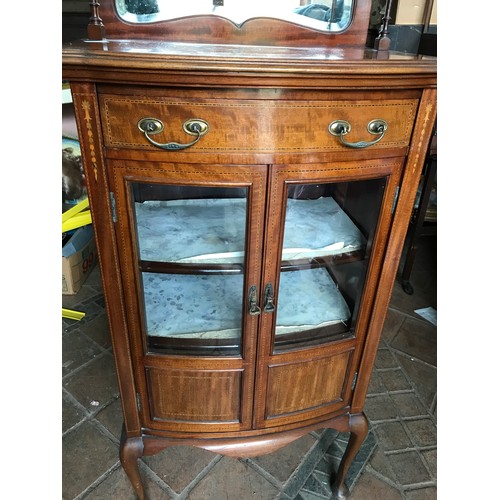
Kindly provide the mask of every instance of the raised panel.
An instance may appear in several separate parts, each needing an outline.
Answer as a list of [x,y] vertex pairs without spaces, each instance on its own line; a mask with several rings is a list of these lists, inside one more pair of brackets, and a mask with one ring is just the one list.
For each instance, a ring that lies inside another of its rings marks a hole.
[[153,420],[183,422],[236,422],[240,420],[241,370],[225,371],[209,371],[147,368],[147,372],[150,412]]
[[345,384],[351,351],[318,359],[273,366],[269,367],[269,377],[266,410],[266,418],[288,415],[340,402],[344,400]]

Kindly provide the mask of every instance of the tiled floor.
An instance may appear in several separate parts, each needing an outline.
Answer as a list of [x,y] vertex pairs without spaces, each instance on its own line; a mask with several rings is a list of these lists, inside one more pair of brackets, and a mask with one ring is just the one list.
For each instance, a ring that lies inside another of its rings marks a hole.
[[[414,295],[406,295],[399,284],[395,285],[365,409],[370,425],[370,433],[350,470],[347,483],[351,490],[351,500],[436,499],[436,353],[437,331],[434,326],[414,313],[415,308],[436,307],[436,239],[423,238],[412,275]],[[63,306],[87,312],[81,322],[63,320],[63,360],[62,381],[63,403],[63,460],[62,483],[64,499],[132,500],[135,496],[118,460],[121,411],[99,272],[96,268],[91,274],[80,292],[75,297],[63,296]],[[168,449],[156,456],[144,458],[141,463],[141,470],[150,499],[227,500],[273,499],[318,500],[329,498],[328,476],[336,466],[348,436],[329,430],[308,435],[268,456],[240,460],[219,456],[207,451],[183,446]]]

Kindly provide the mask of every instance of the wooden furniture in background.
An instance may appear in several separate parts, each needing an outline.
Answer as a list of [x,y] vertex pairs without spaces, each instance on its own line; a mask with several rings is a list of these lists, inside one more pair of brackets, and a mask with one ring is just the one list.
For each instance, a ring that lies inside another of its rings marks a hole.
[[110,0],[93,3],[88,40],[76,41],[63,48],[63,77],[71,82],[119,383],[124,420],[120,459],[139,497],[145,498],[136,459],[181,443],[232,456],[251,456],[270,452],[316,429],[328,427],[351,432],[349,444],[331,485],[335,499],[347,496],[344,478],[369,429],[363,406],[436,111],[436,61],[431,58],[364,49],[370,1],[357,1],[350,26],[341,33],[329,33],[279,20],[255,19],[240,26],[221,18],[201,16],[149,24],[123,23]]
[[410,295],[415,292],[410,280],[416,256],[421,238],[425,236],[435,236],[437,232],[437,136],[435,133],[430,142],[427,153],[417,197],[415,203],[414,210],[409,225],[406,244],[407,248],[403,261],[404,263],[400,278],[402,287],[405,292]]

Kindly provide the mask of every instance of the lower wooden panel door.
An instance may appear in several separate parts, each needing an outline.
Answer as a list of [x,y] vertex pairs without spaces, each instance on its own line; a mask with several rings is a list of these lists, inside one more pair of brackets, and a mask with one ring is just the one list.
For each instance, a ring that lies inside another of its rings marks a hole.
[[282,355],[276,356],[275,361],[268,365],[266,400],[266,426],[275,422],[282,424],[319,417],[331,413],[346,406],[350,392],[348,386],[348,377],[352,362],[354,350],[354,343],[350,342],[350,349],[344,346],[340,349],[312,352],[308,353],[307,359],[299,359],[296,355],[290,356]]
[[254,372],[253,367],[239,359],[226,359],[198,360],[197,367],[192,363],[185,363],[184,360],[165,359],[156,356],[147,356],[145,363],[146,392],[148,399],[141,416],[145,426],[150,429],[186,432],[219,432],[244,430],[250,427],[252,406],[247,402],[252,398],[251,385]]

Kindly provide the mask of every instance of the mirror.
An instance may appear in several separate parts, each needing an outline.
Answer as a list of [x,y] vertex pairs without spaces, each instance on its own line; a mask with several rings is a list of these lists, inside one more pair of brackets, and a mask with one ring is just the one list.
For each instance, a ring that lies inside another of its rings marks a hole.
[[116,11],[124,22],[144,24],[195,16],[211,15],[227,19],[240,27],[247,21],[254,18],[267,18],[278,19],[325,32],[337,33],[346,29],[351,22],[353,10],[352,5],[355,0],[253,0],[249,2],[242,0],[186,0],[182,1],[170,0],[115,0]]

